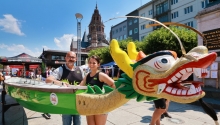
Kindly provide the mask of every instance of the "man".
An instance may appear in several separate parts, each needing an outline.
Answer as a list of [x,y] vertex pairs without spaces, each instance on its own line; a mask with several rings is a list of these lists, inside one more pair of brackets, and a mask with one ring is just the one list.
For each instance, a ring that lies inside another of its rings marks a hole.
[[[76,61],[77,60],[75,52],[69,51],[66,55],[65,59],[66,63],[53,71],[49,77],[47,77],[46,82],[47,83],[52,83],[56,84],[60,86],[66,86],[66,87],[70,84],[74,84],[76,83],[79,84],[83,79],[84,75],[82,67],[78,67],[74,66],[74,64]],[[62,115],[63,125],[71,125],[72,119],[74,125],[81,125],[81,119],[80,115],[64,115],[64,114]],[[68,83],[64,83],[60,81],[63,80],[65,80],[66,78],[69,82],[69,84]]]

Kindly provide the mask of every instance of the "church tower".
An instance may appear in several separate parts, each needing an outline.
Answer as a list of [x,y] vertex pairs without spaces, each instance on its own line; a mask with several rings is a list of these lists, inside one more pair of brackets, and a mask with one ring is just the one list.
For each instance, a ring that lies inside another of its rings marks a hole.
[[74,48],[74,44],[73,37],[71,43],[70,47],[70,51],[75,51]]
[[88,37],[88,41],[90,44],[90,48],[93,47],[91,48],[96,47],[94,48],[98,47],[102,47],[98,45],[102,44],[100,45],[102,45],[103,42],[104,43],[108,45],[109,44],[107,40],[104,38],[106,37],[104,31],[104,25],[101,19],[101,15],[99,13],[98,6],[97,8],[97,4],[96,2],[96,6],[90,22],[89,27],[89,33],[87,37]]

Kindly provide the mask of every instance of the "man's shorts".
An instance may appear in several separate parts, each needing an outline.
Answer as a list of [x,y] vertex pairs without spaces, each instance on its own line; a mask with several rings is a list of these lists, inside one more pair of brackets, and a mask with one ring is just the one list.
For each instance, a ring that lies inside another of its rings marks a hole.
[[161,99],[155,100],[154,101],[155,107],[158,109],[166,109],[166,99],[162,98]]

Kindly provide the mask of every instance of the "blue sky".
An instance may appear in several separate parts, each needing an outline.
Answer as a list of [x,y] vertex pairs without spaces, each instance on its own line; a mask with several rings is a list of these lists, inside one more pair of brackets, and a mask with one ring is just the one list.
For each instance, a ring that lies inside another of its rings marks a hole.
[[[9,57],[14,56],[20,54],[24,52],[33,56],[37,57],[41,54],[43,49],[61,50],[68,51],[72,37],[76,41],[77,29],[77,22],[75,16],[76,13],[80,13],[84,16],[81,22],[82,36],[85,29],[88,34],[88,27],[97,2],[99,13],[101,14],[103,22],[104,22],[111,18],[120,16],[124,16],[129,13],[136,9],[142,5],[150,1],[151,0],[1,0],[0,3],[0,56],[4,56]],[[117,24],[125,19],[120,18],[115,20],[109,21],[104,23],[105,27],[105,32],[108,39],[111,26]]]

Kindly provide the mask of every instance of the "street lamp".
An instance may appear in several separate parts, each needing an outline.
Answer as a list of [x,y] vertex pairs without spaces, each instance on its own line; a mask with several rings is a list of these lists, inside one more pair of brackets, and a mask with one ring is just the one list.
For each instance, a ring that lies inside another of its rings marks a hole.
[[75,15],[77,22],[77,66],[80,66],[81,64],[81,21],[83,18],[82,14],[78,13],[75,14]]

